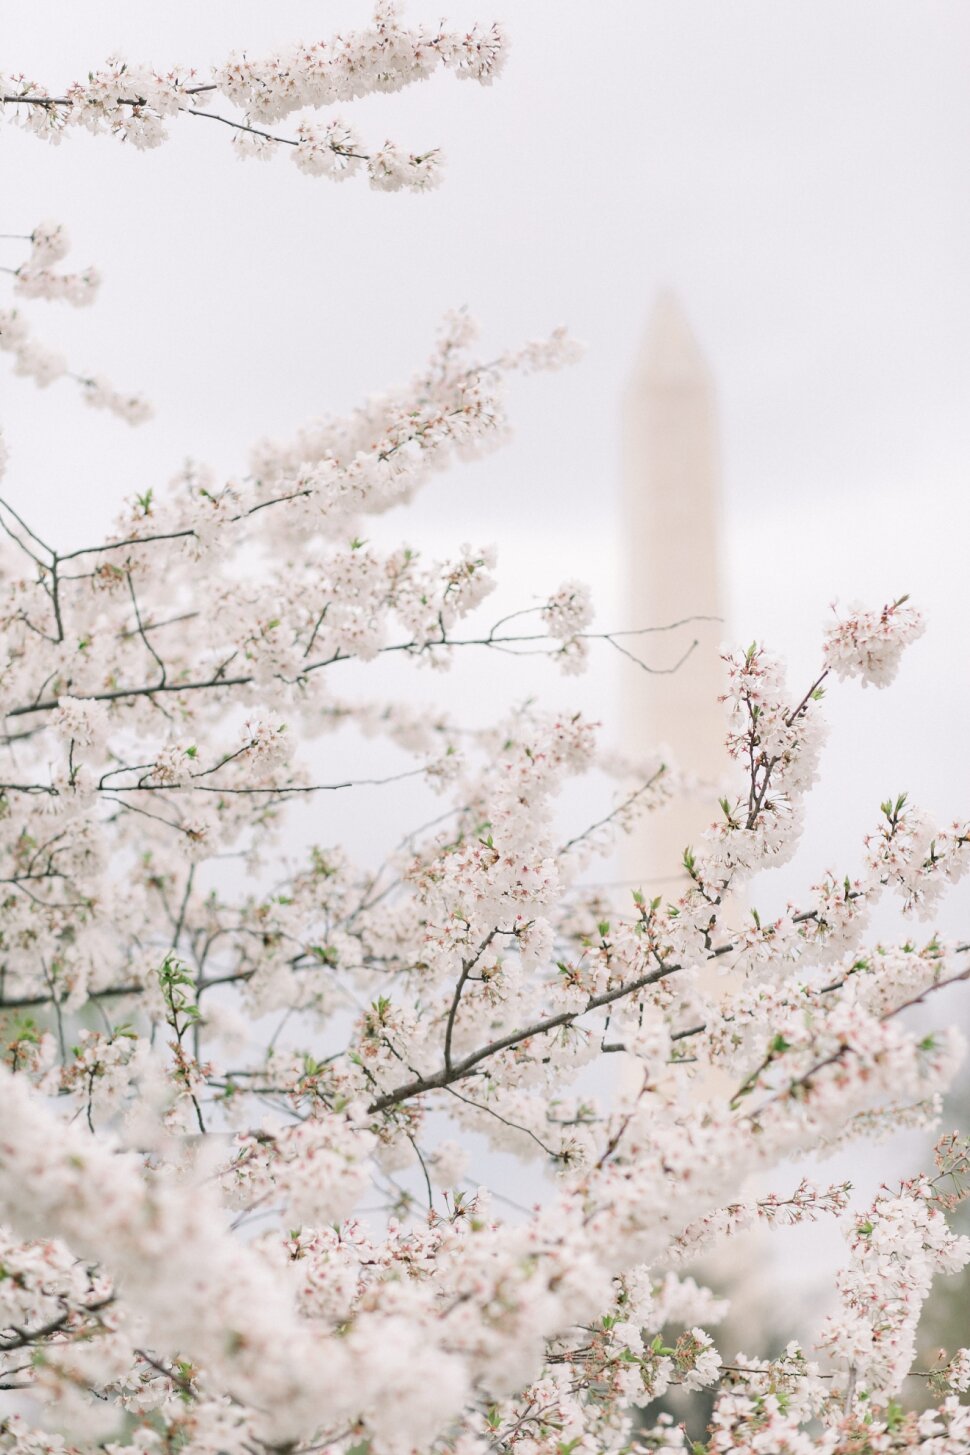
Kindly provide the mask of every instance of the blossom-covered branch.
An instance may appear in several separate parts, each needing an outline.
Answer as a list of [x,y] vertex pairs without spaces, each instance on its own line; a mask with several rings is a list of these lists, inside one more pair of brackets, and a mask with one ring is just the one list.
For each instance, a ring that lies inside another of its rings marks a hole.
[[[281,147],[290,149],[295,165],[304,173],[342,180],[363,169],[376,190],[425,190],[438,182],[441,156],[437,148],[407,153],[390,140],[368,149],[351,126],[338,116],[319,126],[303,120],[291,137],[266,128],[299,112],[348,103],[372,92],[394,92],[429,76],[440,67],[461,78],[488,84],[499,74],[507,53],[507,38],[498,23],[451,31],[444,24],[407,29],[396,0],[377,0],[371,27],[307,44],[296,44],[262,57],[234,53],[208,73],[177,68],[162,72],[112,56],[100,70],[56,93],[23,74],[0,76],[0,104],[30,133],[57,144],[73,127],[115,136],[139,149],[154,148],[168,139],[168,123],[182,116],[215,121],[231,129],[237,156],[267,158]],[[227,101],[240,112],[236,117],[209,109],[218,100]]]
[[[17,309],[0,309],[0,352],[12,354],[15,374],[33,379],[39,388],[45,388],[60,377],[69,377],[79,385],[84,402],[92,407],[106,409],[135,426],[152,417],[152,407],[140,396],[117,391],[103,378],[70,373],[64,356],[32,339],[28,322]],[[30,243],[29,259],[15,268],[5,267],[0,270],[13,278],[13,291],[23,298],[65,301],[75,307],[87,306],[93,302],[101,282],[97,269],[89,267],[78,273],[58,272],[54,266],[65,258],[70,246],[66,229],[59,222],[43,221],[29,235],[8,237],[1,241]]]

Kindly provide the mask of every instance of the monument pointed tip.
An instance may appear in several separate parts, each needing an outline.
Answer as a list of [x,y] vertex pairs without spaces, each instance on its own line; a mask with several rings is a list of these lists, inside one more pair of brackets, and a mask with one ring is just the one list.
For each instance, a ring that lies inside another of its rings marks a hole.
[[664,288],[657,294],[647,325],[640,354],[635,371],[636,381],[665,386],[707,386],[712,381],[709,366],[679,298],[672,289]]

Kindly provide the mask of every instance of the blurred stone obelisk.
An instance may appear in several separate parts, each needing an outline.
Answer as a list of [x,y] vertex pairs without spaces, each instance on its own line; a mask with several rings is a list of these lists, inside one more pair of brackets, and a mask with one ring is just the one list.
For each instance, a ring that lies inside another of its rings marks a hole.
[[[623,468],[626,589],[625,618],[631,627],[660,626],[695,614],[722,618],[720,453],[715,391],[710,369],[677,298],[666,290],[658,296],[623,401]],[[675,674],[652,676],[631,666],[624,674],[624,747],[636,759],[663,743],[682,770],[701,779],[720,780],[727,764],[723,748],[725,718],[716,698],[723,689],[719,648],[726,635],[723,622],[697,623],[672,632],[632,638],[630,644],[650,666],[671,665],[696,636],[699,645]],[[717,813],[715,793],[677,801],[662,812],[648,815],[625,843],[623,878],[637,881],[646,893],[675,897],[684,846],[695,843]]]

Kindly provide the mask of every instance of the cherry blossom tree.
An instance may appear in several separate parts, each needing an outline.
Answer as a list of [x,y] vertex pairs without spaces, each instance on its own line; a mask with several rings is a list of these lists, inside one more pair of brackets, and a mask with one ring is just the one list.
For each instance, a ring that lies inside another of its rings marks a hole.
[[[681,791],[676,764],[613,753],[607,728],[533,702],[485,728],[468,728],[446,711],[341,696],[340,663],[388,655],[446,670],[456,653],[544,652],[573,674],[599,641],[635,657],[652,622],[597,634],[583,584],[544,582],[542,603],[495,621],[484,609],[497,566],[491,549],[466,544],[446,561],[365,543],[366,520],[412,499],[434,472],[503,441],[508,375],[568,365],[577,349],[566,333],[480,358],[473,323],[460,311],[445,320],[429,362],[407,383],[281,443],[255,443],[246,478],[225,483],[200,466],[127,500],[109,537],[69,550],[27,521],[13,460],[3,501],[0,666],[5,724],[0,789],[0,1449],[18,1453],[362,1455],[566,1455],[635,1450],[840,1455],[909,1449],[963,1455],[970,1446],[970,1350],[915,1364],[917,1321],[932,1282],[970,1259],[946,1218],[970,1184],[970,1141],[955,1131],[939,1137],[934,1163],[858,1205],[848,1184],[792,1179],[792,1165],[906,1126],[934,1126],[963,1046],[952,1025],[929,1033],[907,1013],[970,974],[970,948],[932,933],[938,901],[970,861],[970,825],[934,823],[902,794],[876,808],[863,846],[833,844],[831,864],[781,916],[758,915],[756,877],[793,855],[824,736],[824,692],[887,687],[924,620],[907,598],[836,614],[822,634],[815,678],[789,688],[782,663],[761,642],[724,654],[725,782],[702,842],[685,849],[681,889],[670,899],[589,891],[581,876],[638,819]],[[60,93],[20,75],[2,81],[5,116],[54,143],[79,125],[151,147],[184,115],[224,122],[243,155],[289,146],[301,171],[422,189],[435,179],[439,153],[367,148],[341,119],[276,131],[291,115],[419,81],[438,66],[484,82],[499,72],[505,43],[500,27],[407,29],[395,6],[381,3],[371,29],[259,59],[232,55],[211,73],[109,63]],[[755,1222],[774,1226],[841,1218],[847,1247],[820,1337],[766,1359],[719,1348],[712,1337],[725,1303],[690,1275],[693,1262]],[[384,862],[360,862],[326,842],[296,861],[280,844],[288,807],[313,795],[370,793],[380,776],[324,782],[308,766],[314,739],[348,722],[403,749],[437,805]],[[97,271],[64,272],[69,238],[57,222],[22,223],[0,345],[41,387],[69,372],[30,332],[37,301],[92,302]],[[513,1209],[489,1190],[489,1147],[546,1169],[534,1207]],[[616,788],[591,819],[561,833],[555,807],[565,785],[597,768]],[[713,1422],[697,1443],[655,1404],[670,1387],[715,1392]],[[101,380],[74,375],[87,400],[138,424],[149,406]],[[898,896],[914,932],[896,945],[869,935],[870,914],[883,896]]]

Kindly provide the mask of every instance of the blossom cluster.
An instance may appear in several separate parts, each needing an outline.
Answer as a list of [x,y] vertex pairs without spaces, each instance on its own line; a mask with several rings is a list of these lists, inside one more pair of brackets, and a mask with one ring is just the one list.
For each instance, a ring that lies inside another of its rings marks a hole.
[[[957,1273],[970,1259],[970,1238],[954,1236],[938,1203],[933,1181],[923,1176],[892,1192],[882,1191],[864,1217],[852,1216],[847,1227],[853,1262],[839,1276],[840,1314],[831,1316],[822,1342],[843,1365],[852,1371],[858,1390],[879,1404],[900,1393],[914,1362],[917,1325],[934,1273]],[[962,1384],[966,1351],[959,1351],[956,1384]]]
[[92,303],[100,285],[100,274],[91,266],[77,273],[57,272],[51,265],[63,260],[69,251],[69,238],[62,223],[46,220],[37,225],[26,240],[32,245],[29,259],[14,270],[14,291],[25,297],[65,301],[74,306],[85,306]]
[[908,603],[908,597],[904,596],[876,611],[866,611],[856,608],[827,630],[824,647],[826,664],[840,677],[861,676],[863,685],[886,686],[894,679],[904,648],[922,634],[925,624],[921,613]]
[[[79,385],[82,399],[90,406],[107,410],[133,426],[152,417],[151,405],[141,396],[118,391],[105,380],[70,373],[65,357],[58,351],[50,349],[32,337],[27,319],[17,309],[0,309],[0,351],[12,354],[15,374],[32,379],[39,388],[45,388],[58,379],[68,376]],[[66,228],[58,222],[45,220],[21,240],[30,243],[30,258],[12,271],[14,292],[24,298],[66,302],[74,306],[87,306],[93,302],[101,282],[100,274],[93,266],[75,273],[58,272],[52,265],[61,262],[67,255],[70,245]]]

